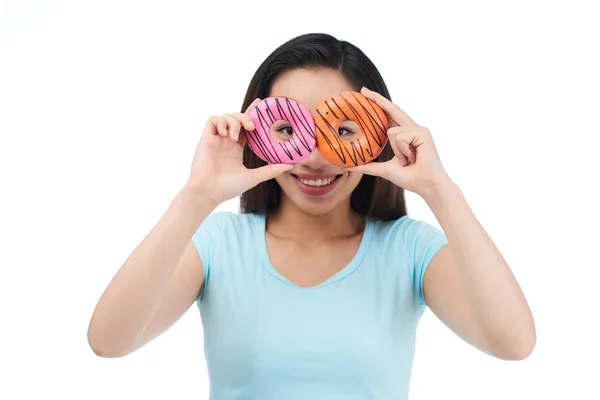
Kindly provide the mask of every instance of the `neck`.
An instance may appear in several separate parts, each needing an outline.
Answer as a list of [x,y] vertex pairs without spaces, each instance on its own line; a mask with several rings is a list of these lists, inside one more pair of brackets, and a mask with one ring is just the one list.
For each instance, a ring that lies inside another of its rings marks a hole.
[[350,200],[340,205],[326,214],[316,215],[309,214],[303,211],[286,196],[283,193],[279,209],[268,216],[267,230],[275,236],[292,239],[304,242],[315,242],[351,236],[361,232],[364,228],[365,218],[351,209]]

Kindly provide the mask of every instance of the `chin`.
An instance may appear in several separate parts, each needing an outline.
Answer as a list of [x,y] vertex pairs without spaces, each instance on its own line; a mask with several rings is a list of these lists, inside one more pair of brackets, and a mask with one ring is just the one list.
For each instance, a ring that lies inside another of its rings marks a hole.
[[339,206],[339,203],[328,202],[326,203],[317,204],[314,202],[307,202],[300,199],[291,199],[292,201],[302,212],[311,216],[320,216],[329,214]]
[[327,214],[348,201],[353,191],[360,181],[362,174],[345,171],[339,173],[317,174],[296,173],[292,171],[283,174],[276,178],[285,196],[300,209],[307,214],[315,216]]

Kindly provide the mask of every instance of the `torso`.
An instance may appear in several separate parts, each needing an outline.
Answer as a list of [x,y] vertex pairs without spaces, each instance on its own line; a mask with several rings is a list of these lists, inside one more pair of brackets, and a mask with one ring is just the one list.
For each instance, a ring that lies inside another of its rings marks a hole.
[[415,238],[423,232],[423,225],[408,218],[387,223],[368,222],[362,233],[321,245],[299,246],[268,233],[264,216],[223,213],[209,221],[195,241],[204,247],[202,259],[205,269],[205,290],[197,302],[202,317],[206,358],[210,379],[210,400],[256,399],[349,399],[407,399],[418,322],[425,308],[418,301],[419,255],[431,256],[442,242],[430,232],[429,237],[438,241],[431,246],[427,241],[418,244]]

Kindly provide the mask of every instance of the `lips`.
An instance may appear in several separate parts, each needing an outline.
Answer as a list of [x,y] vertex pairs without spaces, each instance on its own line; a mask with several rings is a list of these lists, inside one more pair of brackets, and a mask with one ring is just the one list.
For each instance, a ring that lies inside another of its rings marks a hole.
[[290,174],[301,191],[306,194],[312,196],[322,196],[327,194],[335,188],[339,182],[342,175],[340,174]]

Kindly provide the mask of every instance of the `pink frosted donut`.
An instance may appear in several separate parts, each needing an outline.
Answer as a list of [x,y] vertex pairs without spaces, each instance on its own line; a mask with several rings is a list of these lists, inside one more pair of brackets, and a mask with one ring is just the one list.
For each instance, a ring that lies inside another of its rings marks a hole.
[[[248,113],[254,122],[255,130],[247,132],[247,142],[254,153],[263,160],[270,163],[289,164],[298,162],[308,157],[316,147],[315,123],[311,112],[298,101],[283,97],[269,97],[256,104]],[[288,121],[293,130],[290,140],[283,142],[277,142],[270,134],[272,125],[279,120]]]

